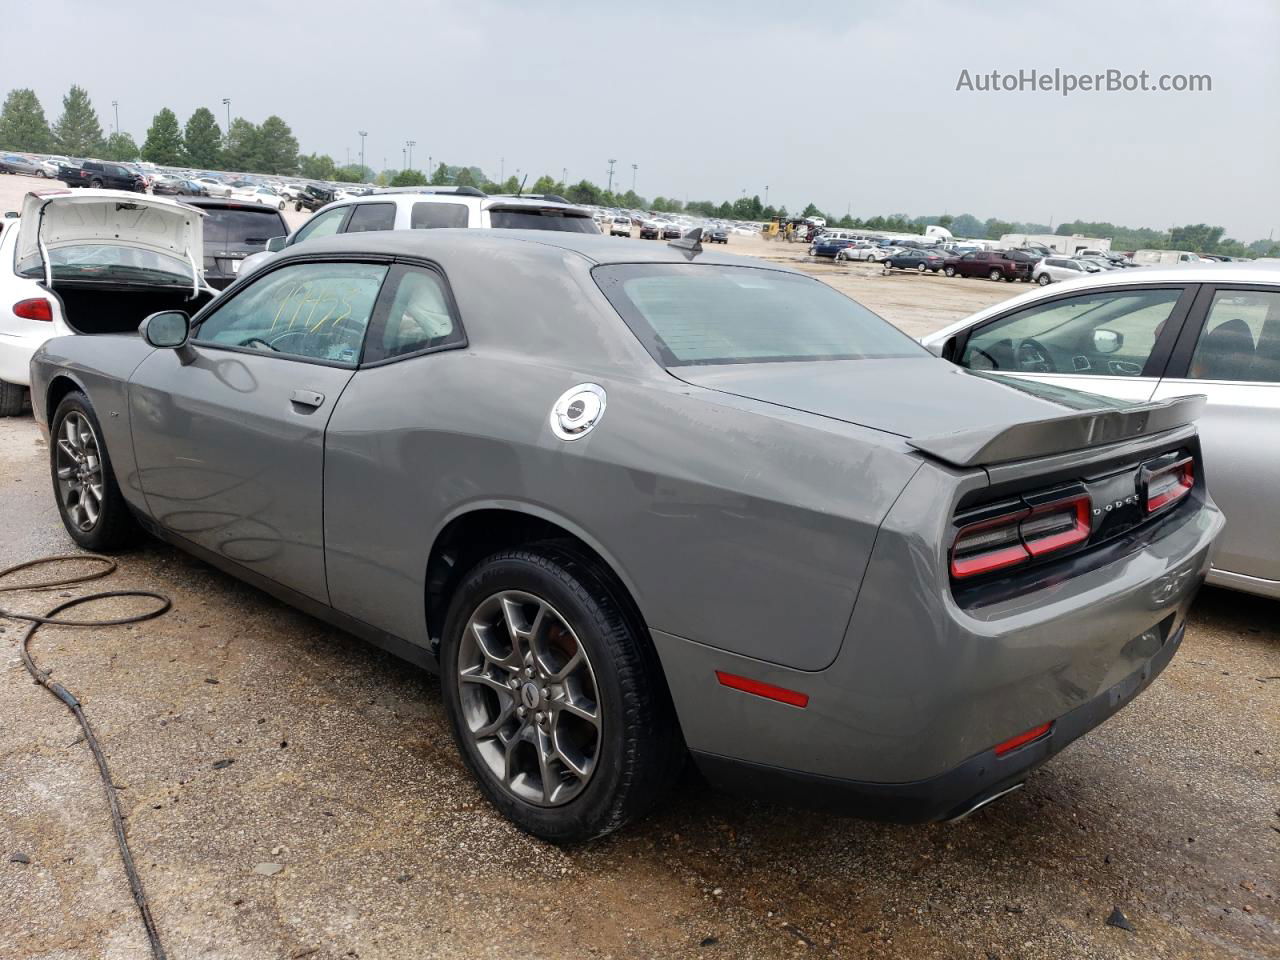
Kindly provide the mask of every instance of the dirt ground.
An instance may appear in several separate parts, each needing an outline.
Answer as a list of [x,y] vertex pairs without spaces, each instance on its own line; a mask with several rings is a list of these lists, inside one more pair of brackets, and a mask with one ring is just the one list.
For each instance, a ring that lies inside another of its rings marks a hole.
[[[953,825],[889,826],[753,803],[715,793],[689,773],[665,806],[643,823],[588,846],[560,850],[520,834],[487,806],[458,759],[444,720],[437,681],[165,546],[153,543],[125,556],[105,588],[146,587],[171,594],[175,609],[162,619],[133,627],[42,630],[33,644],[36,659],[81,698],[109,757],[133,850],[171,959],[233,960],[267,958],[775,958],[781,956],[955,958],[1276,958],[1280,948],[1280,604],[1210,589],[1198,599],[1184,646],[1167,671],[1138,700],[1034,774],[1025,789]],[[0,959],[131,960],[147,956],[90,754],[66,708],[33,684],[18,660],[15,622],[0,621]],[[47,449],[29,417],[0,421],[0,566],[74,548],[58,521],[48,480]],[[1027,287],[906,275],[883,278],[877,268],[803,264],[912,333],[921,333]],[[0,605],[37,612],[85,588],[0,595]],[[800,259],[804,250],[734,239],[729,250]],[[122,613],[127,602],[114,600],[84,614]],[[1119,908],[1132,930],[1106,923]]]

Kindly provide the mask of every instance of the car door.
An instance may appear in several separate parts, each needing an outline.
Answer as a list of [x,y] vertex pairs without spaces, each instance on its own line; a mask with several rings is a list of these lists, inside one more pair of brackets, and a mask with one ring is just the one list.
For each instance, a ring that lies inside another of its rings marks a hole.
[[1209,399],[1199,425],[1209,489],[1226,516],[1227,526],[1218,544],[1214,570],[1226,572],[1223,581],[1280,597],[1280,398],[1280,285],[1206,284],[1201,290],[1171,358],[1167,372],[1155,391],[1156,399],[1204,393]]
[[1052,296],[996,316],[962,332],[943,355],[971,369],[987,371],[1014,378],[1027,378],[1131,401],[1144,402],[1151,399],[1195,295],[1196,284],[1172,283],[1147,286],[1125,285]]
[[986,254],[975,252],[971,252],[963,256],[957,265],[957,273],[965,277],[972,277],[984,270],[985,265]]
[[328,603],[323,547],[323,476],[325,428],[335,405],[357,366],[365,334],[389,264],[374,261],[291,261],[266,270],[196,317],[188,351],[159,350],[148,356],[131,376],[130,413],[138,477],[150,514],[163,528],[213,555],[209,559],[228,561],[317,601]]

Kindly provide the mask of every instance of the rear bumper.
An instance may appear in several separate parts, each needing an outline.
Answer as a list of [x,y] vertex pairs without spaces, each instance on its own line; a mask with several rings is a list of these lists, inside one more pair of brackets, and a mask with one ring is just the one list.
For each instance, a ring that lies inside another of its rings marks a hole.
[[1164,641],[1160,649],[1136,671],[1096,697],[1053,720],[1049,733],[998,757],[993,748],[973,756],[952,769],[928,778],[902,783],[877,783],[826,776],[695,751],[693,755],[700,772],[714,785],[739,795],[896,823],[915,823],[954,819],[1019,786],[1031,772],[1076,739],[1109,718],[1138,695],[1164,670],[1181,644],[1186,625],[1176,628]]
[[30,383],[30,364],[32,356],[39,347],[51,337],[55,335],[51,324],[45,323],[41,332],[28,334],[0,333],[0,380],[28,387]]

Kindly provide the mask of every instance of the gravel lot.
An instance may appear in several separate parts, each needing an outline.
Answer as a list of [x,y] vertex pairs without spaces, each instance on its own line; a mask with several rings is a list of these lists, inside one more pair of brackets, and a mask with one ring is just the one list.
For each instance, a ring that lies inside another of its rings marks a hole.
[[[1214,590],[1201,594],[1183,648],[1166,673],[1137,701],[1035,774],[1024,790],[955,825],[888,826],[751,803],[712,792],[691,773],[657,816],[592,846],[559,850],[520,834],[486,806],[457,758],[444,721],[437,681],[158,543],[124,557],[110,587],[143,586],[172,594],[175,610],[157,622],[102,630],[44,629],[34,643],[37,660],[80,696],[110,759],[133,848],[171,958],[680,957],[1274,958],[1280,955],[1280,604]],[[0,624],[0,958],[103,960],[144,957],[147,950],[117,855],[93,762],[68,711],[32,683],[18,660],[13,621]],[[71,549],[50,496],[46,448],[28,417],[0,421],[0,566]],[[910,275],[882,277],[878,268],[801,263],[912,333],[921,333],[1028,287]],[[803,248],[733,238],[728,250],[802,260]],[[0,596],[0,606],[44,611],[60,594],[31,592]],[[0,178],[0,210],[12,209],[15,178]],[[1105,922],[1118,907],[1132,931]]]

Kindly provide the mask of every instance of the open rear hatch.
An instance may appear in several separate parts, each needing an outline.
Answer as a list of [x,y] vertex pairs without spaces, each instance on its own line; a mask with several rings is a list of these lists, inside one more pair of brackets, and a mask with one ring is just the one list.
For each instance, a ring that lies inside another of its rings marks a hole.
[[174,200],[111,190],[88,189],[30,192],[24,200],[16,253],[18,273],[43,280],[46,287],[60,298],[66,323],[79,333],[132,333],[148,314],[169,308],[192,312],[214,295],[202,277],[204,212]]

